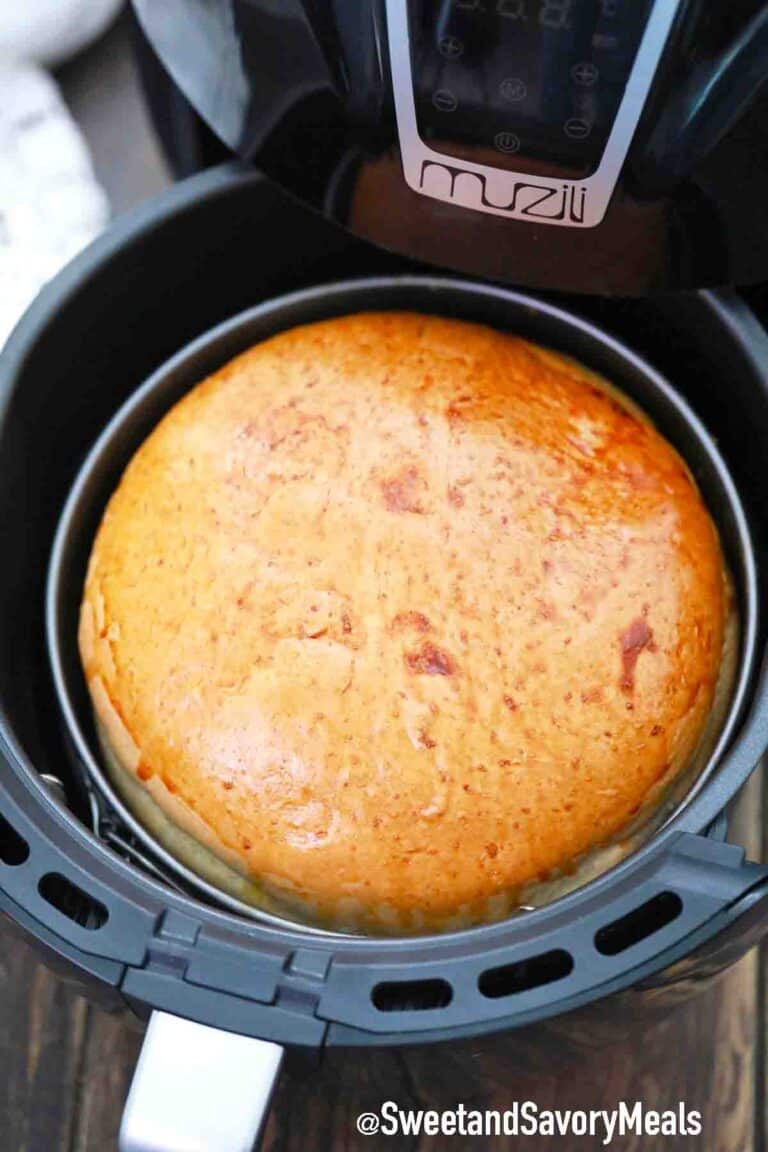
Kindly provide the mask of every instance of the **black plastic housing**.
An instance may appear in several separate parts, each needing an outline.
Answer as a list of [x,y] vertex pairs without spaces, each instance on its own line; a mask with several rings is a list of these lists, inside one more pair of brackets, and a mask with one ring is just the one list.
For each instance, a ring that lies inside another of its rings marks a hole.
[[[6,545],[0,587],[0,670],[0,882],[2,909],[78,979],[142,1010],[152,1005],[224,1028],[297,1044],[385,1044],[455,1038],[531,1023],[599,1000],[590,1010],[607,1020],[613,1012],[608,993],[653,984],[652,992],[626,992],[638,1007],[721,967],[762,934],[766,915],[765,871],[744,863],[741,849],[702,835],[762,757],[768,729],[765,675],[752,681],[748,708],[728,754],[690,805],[649,847],[600,880],[526,920],[420,941],[326,939],[248,921],[171,890],[115,855],[47,792],[38,774],[58,774],[75,794],[46,656],[43,611],[45,577],[56,520],[82,458],[118,405],[165,359],[216,323],[283,290],[348,276],[410,270],[316,219],[252,171],[231,166],[194,177],[116,226],[52,282],[23,320],[0,363],[0,509]],[[759,558],[765,555],[766,527],[762,447],[768,437],[768,338],[739,298],[706,294],[641,305],[577,305],[575,310],[622,338],[668,376],[717,436],[742,498]]]
[[[464,274],[541,289],[630,296],[713,285],[753,283],[768,278],[768,235],[763,208],[768,192],[768,166],[764,126],[768,104],[768,9],[762,0],[732,0],[728,5],[696,0],[660,0],[655,8],[674,17],[661,55],[652,65],[652,83],[603,219],[594,228],[541,223],[559,209],[561,180],[574,180],[574,195],[584,188],[578,154],[593,145],[614,84],[627,81],[622,60],[633,39],[637,15],[651,9],[646,0],[459,0],[407,0],[412,42],[422,27],[425,51],[414,51],[412,79],[392,79],[396,59],[410,54],[400,30],[391,41],[392,0],[224,0],[203,4],[189,0],[132,0],[144,32],[166,71],[146,68],[161,136],[185,174],[215,151],[214,134],[230,151],[254,162],[281,186],[353,233],[390,250]],[[396,102],[408,89],[433,123],[420,139],[449,164],[403,175],[412,147],[397,120]],[[528,174],[539,201],[524,220],[509,210],[511,189],[494,175],[508,167]],[[565,134],[573,115],[591,126],[581,141]],[[422,194],[432,179],[443,185],[442,200]],[[477,209],[480,199],[501,208],[501,215]],[[593,70],[586,86],[578,80],[579,67]],[[470,209],[462,192],[477,184]],[[445,36],[461,50],[443,53]],[[190,104],[208,126],[201,133]],[[546,138],[555,149],[528,147]],[[473,163],[484,170],[481,193]]]

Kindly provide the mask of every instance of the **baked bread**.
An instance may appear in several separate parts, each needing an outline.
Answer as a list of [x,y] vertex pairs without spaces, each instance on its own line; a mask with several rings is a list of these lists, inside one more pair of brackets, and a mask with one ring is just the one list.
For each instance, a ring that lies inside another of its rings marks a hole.
[[80,652],[104,747],[117,784],[148,827],[185,861],[243,900],[334,928],[379,932],[440,930],[505,915],[539,885],[567,873],[651,811],[700,750],[713,707],[731,611],[729,584],[715,527],[684,462],[644,416],[597,377],[560,355],[484,327],[412,313],[361,314],[297,328],[253,347],[186,395],[164,418],[133,457],[104,515],[91,555],[81,612]]

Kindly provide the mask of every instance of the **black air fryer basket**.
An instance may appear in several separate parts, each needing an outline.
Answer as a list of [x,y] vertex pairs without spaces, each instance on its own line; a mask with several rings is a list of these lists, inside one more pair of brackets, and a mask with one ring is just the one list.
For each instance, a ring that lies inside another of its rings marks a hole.
[[[438,280],[347,237],[303,209],[253,172],[227,165],[186,181],[109,231],[48,286],[18,327],[0,364],[0,506],[5,542],[0,591],[0,908],[56,963],[104,1005],[167,1014],[243,1037],[308,1048],[454,1041],[536,1024],[575,1011],[608,1021],[617,1004],[665,1003],[692,980],[724,967],[762,936],[768,919],[768,868],[745,862],[743,850],[725,839],[727,805],[759,762],[768,743],[768,677],[764,668],[766,510],[763,447],[768,441],[768,337],[738,296],[711,292],[647,303],[545,301],[486,286]],[[322,316],[381,307],[408,307],[487,321],[568,351],[613,379],[647,408],[689,461],[717,519],[737,584],[742,632],[740,678],[724,744],[695,788],[661,829],[633,855],[597,880],[541,909],[495,924],[440,936],[386,940],[321,933],[239,910],[182,870],[138,826],[100,774],[77,663],[75,623],[85,559],[105,498],[132,451],[173,399],[238,351],[275,330]],[[46,644],[46,582],[56,529],[71,490],[52,562],[48,621],[55,681]],[[129,397],[131,402],[117,423],[108,424]]]

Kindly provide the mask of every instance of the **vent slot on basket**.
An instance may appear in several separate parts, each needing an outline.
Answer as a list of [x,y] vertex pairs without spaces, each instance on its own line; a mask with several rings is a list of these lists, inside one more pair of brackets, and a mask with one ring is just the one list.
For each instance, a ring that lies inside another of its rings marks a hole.
[[42,877],[38,885],[38,890],[43,899],[68,918],[87,930],[98,930],[108,921],[108,909],[97,900],[89,895],[68,879],[57,873],[49,873]]
[[487,998],[496,999],[517,994],[556,982],[568,976],[573,971],[574,963],[570,953],[560,948],[514,963],[485,970],[478,979],[478,987],[481,994]]
[[626,915],[599,929],[595,936],[595,948],[604,956],[615,956],[651,936],[677,919],[682,912],[683,902],[675,892],[665,891],[658,894]]
[[451,984],[441,978],[423,980],[388,982],[378,984],[372,989],[371,997],[373,1004],[379,1011],[388,1012],[433,1010],[449,1006],[453,997],[453,990]]
[[28,858],[30,853],[29,846],[23,838],[4,817],[0,814],[0,861],[9,866],[18,866],[24,863]]

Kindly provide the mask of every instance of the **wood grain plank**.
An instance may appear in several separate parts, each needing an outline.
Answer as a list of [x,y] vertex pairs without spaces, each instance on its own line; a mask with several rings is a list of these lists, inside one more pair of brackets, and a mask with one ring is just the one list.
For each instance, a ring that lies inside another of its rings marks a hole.
[[[681,1099],[704,1115],[703,1141],[655,1139],[617,1141],[614,1147],[645,1152],[699,1146],[710,1152],[751,1152],[753,1145],[755,1003],[755,958],[747,957],[715,986],[669,1015],[669,1019],[651,1029],[633,1028],[625,1040],[612,1048],[585,1054],[574,1068],[520,1074],[526,1058],[514,1049],[519,1038],[512,1034],[496,1045],[442,1046],[420,1050],[329,1053],[319,1068],[288,1068],[278,1093],[264,1146],[272,1152],[299,1152],[322,1148],[348,1152],[376,1146],[355,1131],[354,1120],[359,1111],[379,1109],[383,1100],[395,1099],[401,1107],[452,1107],[462,1100],[467,1107],[504,1109],[514,1100],[534,1099],[540,1108],[599,1108],[615,1106],[621,1100],[643,1099],[648,1107],[673,1107]],[[18,1044],[12,1015],[6,1016],[0,1053],[4,1065],[0,1086],[0,1149],[10,1152],[102,1152],[115,1148],[121,1110],[141,1036],[124,1017],[112,1017],[90,1008],[35,964],[17,1001],[26,1043]],[[445,1147],[445,1138],[389,1138],[386,1147],[434,1152]],[[478,1149],[478,1139],[455,1137],[449,1144],[458,1151]],[[550,1140],[528,1140],[524,1144],[534,1152],[553,1147]],[[557,1149],[584,1148],[584,1141],[559,1140]],[[491,1140],[482,1147],[502,1147],[504,1142]]]
[[73,1097],[70,1087],[76,1078],[82,1053],[87,1006],[66,985],[40,965],[24,942],[4,933],[0,941],[0,1101],[0,1148],[5,1152],[68,1152],[73,1122]]
[[[613,1148],[653,1152],[699,1147],[711,1152],[763,1152],[756,1144],[755,1119],[764,1102],[764,1085],[755,1081],[761,1071],[757,953],[752,952],[705,990],[682,1003],[662,1009],[662,1018],[653,1022],[639,1002],[628,996],[625,1011],[614,1020],[611,1044],[588,1015],[571,1017],[567,1030],[560,1024],[466,1044],[397,1051],[329,1052],[311,1076],[288,1065],[277,1094],[264,1145],[271,1152],[299,1152],[314,1147],[353,1152],[380,1145],[355,1131],[355,1118],[361,1111],[378,1111],[385,1100],[395,1100],[401,1107],[447,1109],[461,1101],[469,1108],[504,1110],[514,1101],[532,1100],[541,1108],[600,1109],[617,1107],[620,1101],[642,1100],[646,1107],[662,1111],[683,1102],[703,1115],[703,1132],[701,1138],[663,1136],[614,1140]],[[762,783],[756,776],[742,793],[732,819],[732,838],[746,845],[752,858],[760,858]],[[386,1148],[437,1152],[449,1147],[456,1152],[510,1146],[509,1141],[466,1137],[388,1137]],[[582,1139],[526,1138],[529,1152],[575,1152],[589,1145]]]
[[[328,1052],[320,1064],[290,1058],[279,1087],[265,1138],[267,1152],[312,1152],[317,1149],[351,1152],[381,1146],[356,1132],[355,1119],[360,1111],[378,1111],[385,1100],[395,1100],[401,1107],[445,1109],[462,1102],[469,1108],[505,1109],[514,1101],[533,1100],[541,1108],[608,1108],[640,1098],[649,1109],[674,1108],[680,1100],[702,1113],[704,1127],[701,1139],[667,1137],[615,1140],[613,1148],[653,1152],[699,1147],[709,1152],[762,1152],[755,1136],[755,1121],[764,1106],[764,1086],[755,1082],[762,1069],[759,1042],[763,1040],[757,998],[757,956],[753,952],[699,995],[664,1011],[662,1019],[653,1023],[631,998],[613,1023],[614,1041],[608,1044],[594,1023],[573,1016],[564,1031],[561,1023],[475,1042],[415,1049]],[[89,1007],[39,965],[23,943],[4,942],[0,973],[0,1152],[108,1152],[115,1147],[121,1111],[141,1042],[141,1027],[129,1017],[108,1015]],[[390,1137],[385,1144],[395,1152],[438,1152],[448,1146],[458,1152],[507,1146],[502,1139],[423,1137]],[[733,831],[755,854],[760,835],[760,783],[757,779],[741,798]],[[558,1139],[557,1152],[573,1152],[586,1146],[583,1140]],[[554,1147],[550,1138],[528,1139],[523,1146],[535,1152]]]
[[[647,1108],[676,1108],[680,1101],[703,1114],[702,1138],[668,1136],[616,1139],[612,1147],[641,1152],[664,1152],[700,1146],[710,1152],[753,1152],[756,964],[753,956],[745,958],[716,985],[670,1013],[669,1018],[649,1030],[629,1021],[625,1040],[608,1048],[585,1052],[573,1067],[528,1073],[518,1070],[526,1061],[514,1047],[526,1041],[513,1033],[492,1046],[438,1047],[413,1051],[331,1052],[315,1074],[304,1078],[287,1070],[278,1092],[264,1143],[269,1152],[301,1152],[312,1147],[351,1152],[383,1146],[394,1150],[477,1152],[478,1148],[514,1147],[505,1138],[482,1140],[472,1136],[392,1137],[379,1143],[356,1133],[355,1120],[360,1111],[378,1111],[385,1100],[394,1100],[402,1108],[454,1108],[460,1101],[468,1108],[505,1110],[515,1101],[533,1100],[540,1109],[600,1109],[617,1107],[621,1101],[642,1100]],[[527,1138],[520,1144],[533,1152],[570,1152],[590,1146],[583,1138]]]
[[113,1015],[94,1009],[89,1009],[79,1078],[73,1087],[76,1101],[74,1127],[70,1152],[101,1152],[116,1148],[118,1131],[123,1107],[142,1042],[143,1027],[128,1014]]

